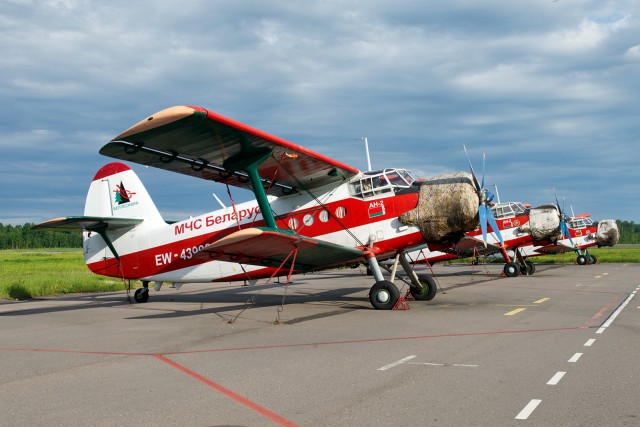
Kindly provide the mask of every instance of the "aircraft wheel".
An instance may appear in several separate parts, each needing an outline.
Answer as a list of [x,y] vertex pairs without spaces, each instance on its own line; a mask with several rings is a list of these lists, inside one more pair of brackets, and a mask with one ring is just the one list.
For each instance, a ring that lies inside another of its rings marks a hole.
[[149,292],[148,288],[140,288],[135,291],[134,296],[134,300],[138,303],[145,303],[148,301],[149,297]]
[[525,261],[525,265],[521,265],[520,268],[520,273],[526,275],[533,275],[536,271],[534,262],[529,261]]
[[580,265],[585,265],[587,264],[587,260],[586,256],[582,255],[579,255],[577,258],[577,264]]
[[514,262],[510,262],[505,265],[503,270],[504,272],[507,277],[514,277],[518,276],[519,270],[520,269],[518,264]]
[[419,275],[418,278],[420,282],[424,287],[422,291],[414,288],[415,287],[410,287],[410,291],[415,300],[428,301],[432,300],[435,296],[437,292],[437,285],[435,281],[431,276],[425,275]]
[[375,309],[384,310],[391,310],[395,305],[400,296],[399,291],[395,284],[389,281],[384,280],[375,283],[371,289],[369,295],[370,302]]
[[590,258],[589,261],[590,264],[595,264],[597,263],[597,259],[594,255],[590,255],[589,258]]

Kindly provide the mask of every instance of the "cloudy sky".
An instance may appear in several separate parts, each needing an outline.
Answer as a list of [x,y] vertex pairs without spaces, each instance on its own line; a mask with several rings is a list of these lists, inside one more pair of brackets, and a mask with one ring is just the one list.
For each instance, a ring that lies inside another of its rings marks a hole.
[[[498,186],[501,199],[541,204],[554,201],[553,189],[577,212],[590,212],[596,219],[611,218],[640,222],[640,0],[601,1],[597,0],[453,0],[448,2],[351,0],[299,1],[217,0],[168,1],[6,0],[0,1],[0,181],[2,185],[1,224],[18,224],[83,213],[85,195],[96,170],[112,160],[97,154],[102,145],[131,125],[161,109],[175,105],[199,105],[365,170],[367,165],[362,137],[368,137],[373,168],[404,167],[423,177],[468,168],[462,145],[466,144],[478,171],[486,152],[486,183]],[[221,185],[132,164],[166,218],[173,220],[218,208],[211,192],[224,199],[227,190]],[[247,200],[248,194],[239,190],[233,197]]]

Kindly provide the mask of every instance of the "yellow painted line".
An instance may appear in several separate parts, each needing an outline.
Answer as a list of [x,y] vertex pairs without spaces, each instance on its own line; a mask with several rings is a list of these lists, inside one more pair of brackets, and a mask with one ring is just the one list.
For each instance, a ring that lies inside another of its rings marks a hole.
[[527,309],[525,308],[519,308],[517,309],[516,309],[504,314],[506,316],[511,316],[519,313]]
[[525,304],[527,305],[521,304],[497,304],[494,306],[501,307],[535,307],[534,305],[530,304]]
[[599,276],[595,276],[595,279],[598,279],[602,277],[603,276],[597,275]]
[[606,272],[601,275],[605,276],[609,274],[608,273]]
[[543,298],[533,302],[533,304],[540,304],[547,301],[551,299],[552,298]]

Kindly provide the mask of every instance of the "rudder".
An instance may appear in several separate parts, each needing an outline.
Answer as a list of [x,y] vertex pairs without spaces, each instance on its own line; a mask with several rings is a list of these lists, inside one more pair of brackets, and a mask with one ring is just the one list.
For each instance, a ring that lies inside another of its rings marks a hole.
[[136,218],[143,219],[147,223],[164,222],[158,210],[140,179],[127,165],[117,162],[113,162],[102,167],[95,175],[89,189],[85,205],[84,216],[91,216],[126,218]]

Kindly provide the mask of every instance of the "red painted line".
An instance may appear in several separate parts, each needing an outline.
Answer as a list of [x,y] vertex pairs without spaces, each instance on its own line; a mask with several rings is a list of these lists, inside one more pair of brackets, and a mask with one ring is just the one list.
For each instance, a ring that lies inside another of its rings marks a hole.
[[580,327],[581,328],[588,328],[592,326],[595,322],[607,312],[611,310],[612,307],[619,305],[619,302],[620,298],[615,298],[615,299],[611,301],[603,307],[593,316]]
[[265,408],[234,392],[216,383],[189,369],[184,366],[173,361],[161,355],[154,355],[155,358],[169,365],[196,380],[228,397],[265,417],[270,420],[282,426],[297,427],[298,425]]

